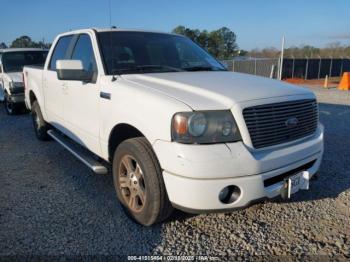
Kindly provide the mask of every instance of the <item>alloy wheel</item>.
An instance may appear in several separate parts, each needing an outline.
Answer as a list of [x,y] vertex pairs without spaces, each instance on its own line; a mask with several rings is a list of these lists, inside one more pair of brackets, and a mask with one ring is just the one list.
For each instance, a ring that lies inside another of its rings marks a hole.
[[124,155],[121,160],[118,171],[118,180],[121,191],[122,196],[129,209],[135,212],[140,212],[144,208],[146,199],[146,191],[143,171],[142,170],[136,159],[129,155]]

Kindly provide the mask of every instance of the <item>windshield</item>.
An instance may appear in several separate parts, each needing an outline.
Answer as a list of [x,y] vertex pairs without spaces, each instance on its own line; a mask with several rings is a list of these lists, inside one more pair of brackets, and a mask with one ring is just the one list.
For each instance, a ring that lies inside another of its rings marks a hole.
[[98,36],[104,62],[106,69],[108,75],[117,74],[148,73],[174,72],[185,71],[226,71],[225,67],[200,47],[187,38],[181,36],[159,33],[137,32],[99,32]]
[[2,61],[3,67],[5,72],[19,72],[23,70],[23,66],[28,65],[40,65],[38,66],[44,65],[47,54],[47,51],[18,51],[14,52],[7,52],[3,53],[2,57]]

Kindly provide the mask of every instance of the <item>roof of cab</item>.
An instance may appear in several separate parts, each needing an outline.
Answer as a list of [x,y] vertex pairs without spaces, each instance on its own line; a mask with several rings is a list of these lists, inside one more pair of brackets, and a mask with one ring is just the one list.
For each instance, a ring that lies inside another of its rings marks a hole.
[[170,33],[152,30],[131,29],[117,28],[87,28],[85,29],[80,29],[62,33],[60,35],[78,34],[81,33],[89,31],[102,32],[138,32],[153,33],[168,34],[175,35],[171,33]]
[[3,53],[12,52],[27,51],[47,51],[46,49],[38,48],[7,48],[5,49],[0,49],[0,52]]

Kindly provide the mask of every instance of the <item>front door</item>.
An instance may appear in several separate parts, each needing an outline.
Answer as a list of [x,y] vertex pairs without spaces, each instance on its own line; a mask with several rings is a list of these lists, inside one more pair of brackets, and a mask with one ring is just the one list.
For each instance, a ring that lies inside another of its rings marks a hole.
[[69,47],[73,41],[73,35],[68,36],[64,36],[59,39],[52,54],[51,59],[46,71],[43,75],[43,86],[45,94],[45,110],[48,121],[56,127],[61,130],[64,125],[63,116],[63,105],[64,101],[63,92],[64,85],[66,85],[66,81],[59,80],[57,77],[56,68],[56,60],[66,59],[69,52]]
[[64,118],[66,127],[69,129],[69,136],[95,153],[99,153],[100,149],[99,140],[99,89],[96,83],[97,81],[98,72],[91,37],[87,34],[82,34],[78,36],[77,41],[73,49],[70,59],[82,61],[84,70],[94,72],[94,77],[93,81],[88,83],[81,81],[66,81],[66,85],[64,88]]

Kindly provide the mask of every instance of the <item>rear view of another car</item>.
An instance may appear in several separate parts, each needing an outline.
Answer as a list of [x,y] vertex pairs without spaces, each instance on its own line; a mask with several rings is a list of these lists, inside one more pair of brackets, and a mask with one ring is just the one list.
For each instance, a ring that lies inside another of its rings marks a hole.
[[47,55],[47,51],[42,49],[34,48],[9,48],[1,51],[0,58],[0,101],[4,102],[6,112],[10,115],[18,113],[24,109],[24,89],[23,76],[22,71],[24,66],[43,66]]

